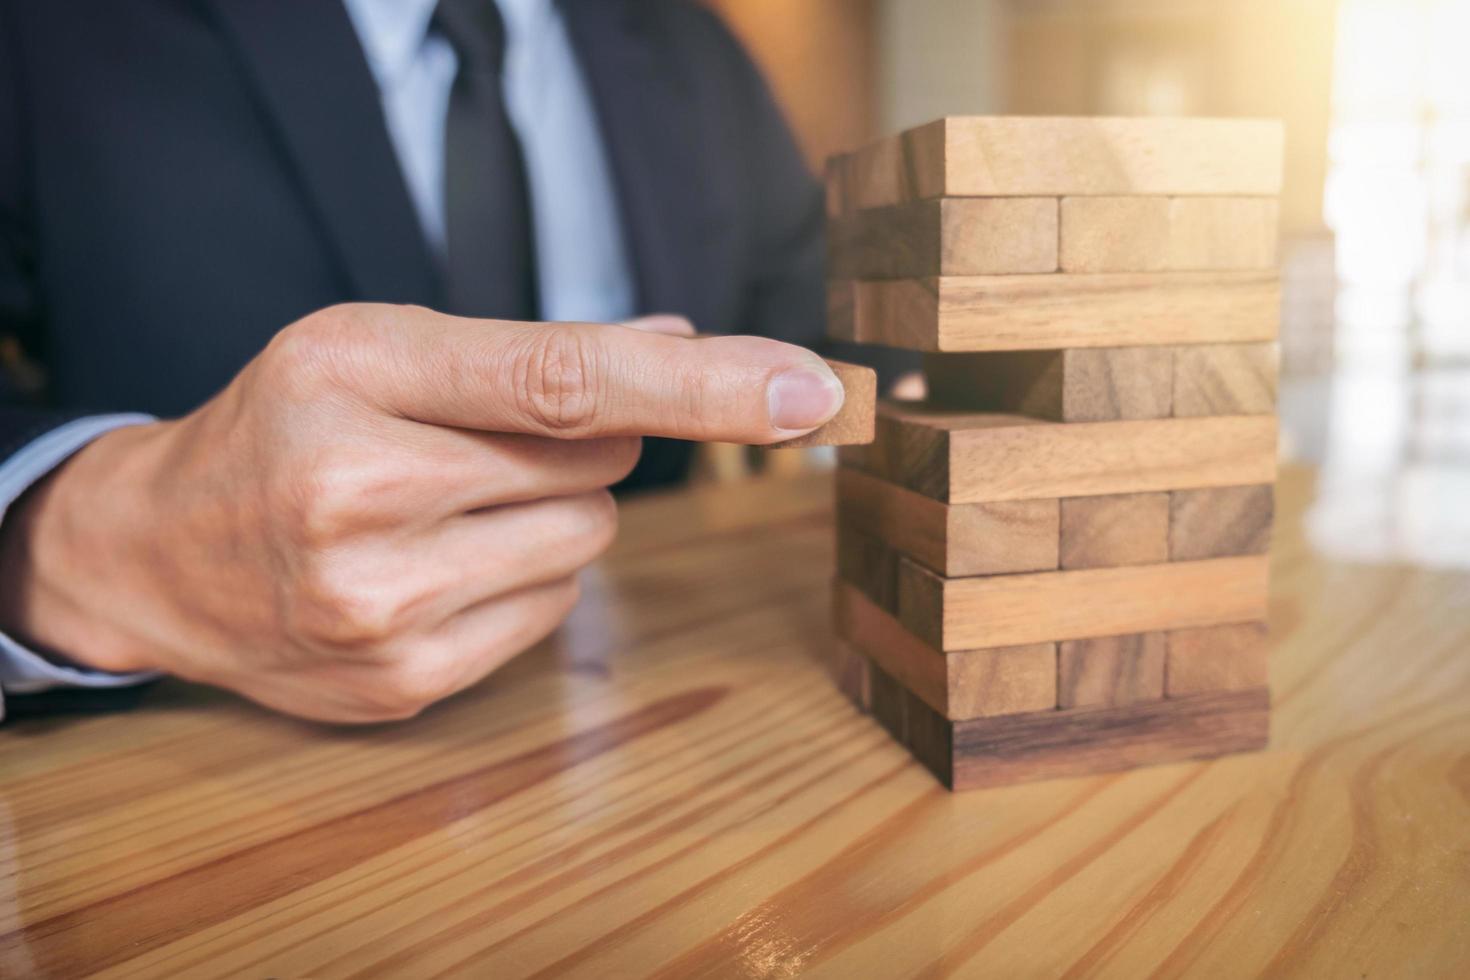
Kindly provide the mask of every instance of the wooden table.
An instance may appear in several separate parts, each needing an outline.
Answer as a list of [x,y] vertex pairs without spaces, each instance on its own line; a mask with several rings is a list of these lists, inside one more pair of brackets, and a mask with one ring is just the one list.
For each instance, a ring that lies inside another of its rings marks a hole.
[[810,655],[825,642],[831,557],[828,477],[718,487],[630,504],[619,545],[592,577],[583,605],[562,635],[471,692],[408,723],[349,731],[296,723],[211,691],[160,684],[134,712],[19,722],[0,729],[0,976],[38,976],[659,976],[1158,975],[1470,976],[1470,573],[1329,562],[1310,551],[1301,532],[1311,475],[1286,474],[1274,567],[1274,733],[1270,750],[1256,755],[951,796],[834,691]]

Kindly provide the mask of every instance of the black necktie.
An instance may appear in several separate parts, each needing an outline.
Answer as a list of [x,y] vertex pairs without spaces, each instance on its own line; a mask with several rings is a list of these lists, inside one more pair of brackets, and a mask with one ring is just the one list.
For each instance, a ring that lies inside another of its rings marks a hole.
[[501,77],[506,34],[495,0],[439,0],[433,23],[453,47],[460,62],[449,100],[445,144],[445,195],[448,311],[459,315],[522,320],[538,319],[534,243],[528,185],[523,159],[502,98]]

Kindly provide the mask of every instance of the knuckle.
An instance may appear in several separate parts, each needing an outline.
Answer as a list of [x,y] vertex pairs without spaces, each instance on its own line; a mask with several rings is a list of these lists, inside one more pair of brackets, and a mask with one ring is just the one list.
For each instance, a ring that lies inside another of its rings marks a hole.
[[311,386],[313,382],[331,379],[339,375],[353,346],[365,333],[365,315],[361,307],[353,304],[343,304],[318,311],[288,326],[275,335],[266,349],[266,359],[272,368],[274,376],[284,380],[293,390]]
[[411,720],[421,713],[425,706],[394,703],[390,702],[379,704],[375,699],[363,716],[370,722],[395,722]]
[[617,504],[610,491],[602,490],[583,495],[578,501],[579,536],[590,543],[598,555],[605,550],[616,536],[619,520]]
[[686,418],[697,420],[711,418],[723,413],[728,399],[714,384],[710,376],[702,372],[685,370],[679,373],[677,388]]
[[580,600],[582,594],[583,584],[580,577],[575,575],[566,579],[553,589],[553,604],[555,608],[555,618],[559,621],[567,616]]
[[617,482],[631,473],[640,458],[642,450],[642,440],[637,437],[608,438],[609,468],[614,475],[610,482]]
[[296,579],[290,610],[289,627],[294,634],[314,644],[346,649],[360,649],[384,644],[399,633],[403,606],[393,600],[383,587],[364,576],[346,569],[343,562],[317,557],[305,562]]
[[592,330],[574,326],[559,326],[532,334],[518,363],[518,376],[514,387],[521,401],[520,409],[536,424],[551,432],[569,432],[590,428],[598,414],[602,378],[605,371],[605,357],[601,343]]
[[374,503],[387,488],[375,465],[328,456],[317,460],[300,470],[291,477],[291,488],[285,492],[293,500],[298,543],[307,548],[326,548],[349,537],[366,525]]
[[375,685],[374,700],[379,709],[387,712],[396,719],[413,717],[429,706],[452,694],[456,688],[450,671],[436,664],[433,658],[406,655],[381,668]]
[[547,559],[554,565],[565,568],[581,567],[594,561],[606,551],[616,537],[619,521],[618,507],[610,492],[600,490],[544,501],[537,510],[534,528],[527,528],[532,540],[543,543],[555,557]]
[[379,683],[359,696],[360,712],[367,720],[375,722],[404,721],[412,719],[421,713],[431,702],[415,700],[395,690],[387,683]]

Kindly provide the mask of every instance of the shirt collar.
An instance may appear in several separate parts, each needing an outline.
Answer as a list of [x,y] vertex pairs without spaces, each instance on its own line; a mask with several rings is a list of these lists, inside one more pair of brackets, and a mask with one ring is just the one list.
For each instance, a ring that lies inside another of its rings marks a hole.
[[358,34],[371,69],[380,86],[389,86],[402,79],[411,67],[424,42],[437,0],[344,0],[344,4]]
[[538,18],[542,18],[553,12],[553,0],[494,0],[499,7],[503,18],[507,23],[508,30],[517,27],[524,28],[537,22]]
[[[391,87],[403,78],[413,65],[426,37],[437,0],[344,0],[344,4],[358,34],[371,69],[380,87]],[[519,34],[553,11],[553,0],[483,0],[498,5],[509,30]]]

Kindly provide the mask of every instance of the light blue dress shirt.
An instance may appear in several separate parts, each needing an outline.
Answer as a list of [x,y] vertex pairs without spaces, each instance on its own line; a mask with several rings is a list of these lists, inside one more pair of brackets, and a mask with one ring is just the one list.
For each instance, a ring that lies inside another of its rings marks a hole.
[[[588,91],[561,15],[553,0],[484,0],[497,3],[507,32],[502,91],[527,164],[543,319],[618,322],[634,315],[634,286],[606,155]],[[438,251],[444,248],[443,151],[445,116],[458,61],[449,43],[428,28],[437,0],[344,0],[381,94],[386,123],[426,238]]]
[[[606,155],[587,87],[560,13],[553,0],[483,0],[497,3],[507,30],[502,91],[527,164],[535,237],[543,319],[617,322],[635,315],[634,285]],[[458,61],[449,43],[429,28],[436,0],[343,0],[379,90],[385,122],[426,240],[438,253],[444,250],[443,150],[445,117]],[[152,421],[143,415],[110,415],[80,419],[46,434],[0,464],[0,516],[29,487],[91,441],[111,429]],[[99,673],[44,660],[0,632],[0,719],[4,712],[3,693],[27,693],[65,686],[108,687],[142,682],[151,675]]]

